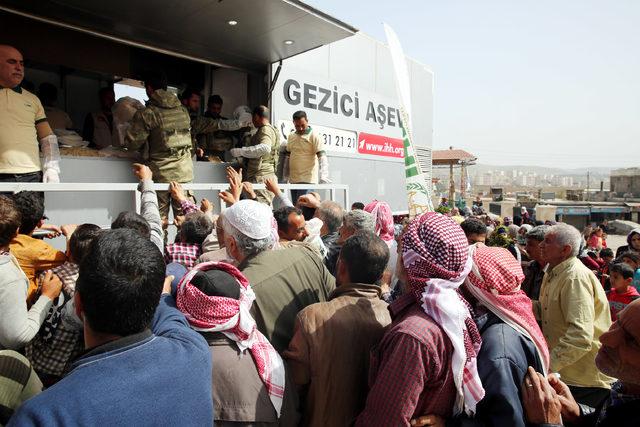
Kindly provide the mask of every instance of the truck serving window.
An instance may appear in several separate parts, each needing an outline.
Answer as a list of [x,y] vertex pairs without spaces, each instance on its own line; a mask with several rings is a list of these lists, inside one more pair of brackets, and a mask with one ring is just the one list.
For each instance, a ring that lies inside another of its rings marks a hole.
[[126,79],[114,84],[115,100],[119,99],[126,96],[139,100],[143,105],[148,99],[146,92],[141,82],[135,80]]

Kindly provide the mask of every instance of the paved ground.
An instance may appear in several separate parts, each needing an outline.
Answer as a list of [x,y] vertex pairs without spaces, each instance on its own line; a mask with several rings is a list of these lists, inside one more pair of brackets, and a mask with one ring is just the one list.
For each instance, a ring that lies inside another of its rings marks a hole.
[[611,248],[614,252],[614,255],[618,247],[622,246],[627,244],[626,240],[626,236],[622,235],[608,235],[607,238],[607,247]]

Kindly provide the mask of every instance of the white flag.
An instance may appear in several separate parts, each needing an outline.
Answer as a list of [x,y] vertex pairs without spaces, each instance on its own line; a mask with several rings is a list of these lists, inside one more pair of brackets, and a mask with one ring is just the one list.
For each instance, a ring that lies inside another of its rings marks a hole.
[[383,23],[391,55],[396,79],[396,87],[400,104],[400,115],[403,132],[406,187],[410,218],[422,213],[434,210],[431,198],[431,182],[427,183],[427,178],[423,172],[420,164],[417,160],[412,137],[411,96],[410,82],[406,59],[397,35],[389,25]]

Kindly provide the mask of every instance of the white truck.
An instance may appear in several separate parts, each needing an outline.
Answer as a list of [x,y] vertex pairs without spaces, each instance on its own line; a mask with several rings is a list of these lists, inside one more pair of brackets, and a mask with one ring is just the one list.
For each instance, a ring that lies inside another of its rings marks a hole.
[[[351,201],[367,202],[375,198],[389,202],[395,211],[406,211],[402,139],[391,58],[387,47],[345,23],[299,1],[291,0],[184,0],[171,2],[111,0],[107,2],[94,0],[0,0],[0,40],[19,49],[27,59],[26,84],[52,83],[58,87],[58,104],[68,112],[79,131],[86,114],[99,108],[97,91],[107,85],[137,84],[141,71],[161,68],[168,76],[170,85],[180,89],[187,85],[202,88],[204,105],[209,94],[220,94],[224,100],[223,116],[231,116],[236,106],[267,104],[271,108],[272,120],[285,138],[292,128],[291,117],[294,111],[305,110],[312,126],[325,140],[330,162],[330,177],[333,183],[349,185]],[[47,212],[52,221],[109,223],[118,212],[132,208],[134,197],[121,189],[130,188],[122,185],[111,192],[60,193],[47,199]],[[62,155],[62,183],[93,183],[95,190],[104,189],[106,184],[134,183],[129,161],[103,152]],[[429,174],[433,129],[433,74],[428,68],[407,58],[411,78],[414,143],[424,170]],[[224,183],[224,165],[196,162],[194,183]],[[196,191],[197,196],[216,197],[208,191]]]

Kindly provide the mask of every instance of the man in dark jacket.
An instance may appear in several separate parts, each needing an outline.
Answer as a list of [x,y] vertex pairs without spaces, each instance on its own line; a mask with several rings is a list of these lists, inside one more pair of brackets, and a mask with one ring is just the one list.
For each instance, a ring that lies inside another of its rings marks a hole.
[[599,408],[593,408],[576,403],[568,387],[553,374],[546,378],[529,371],[522,387],[523,403],[529,422],[554,426],[562,425],[562,421],[582,426],[614,427],[640,426],[640,349],[640,299],[628,305],[618,316],[618,321],[612,324],[609,330],[601,335],[600,340],[602,345],[596,357],[596,365],[603,373],[619,379],[611,388],[611,395]]
[[470,254],[473,258],[474,266],[465,283],[464,288],[470,302],[474,303],[476,315],[475,320],[482,335],[482,344],[478,357],[478,370],[485,392],[485,396],[478,405],[474,420],[483,424],[497,427],[526,426],[519,390],[529,365],[533,366],[537,372],[546,373],[549,365],[549,353],[546,341],[534,317],[529,299],[519,288],[524,276],[517,260],[505,249],[478,244],[470,248]]

